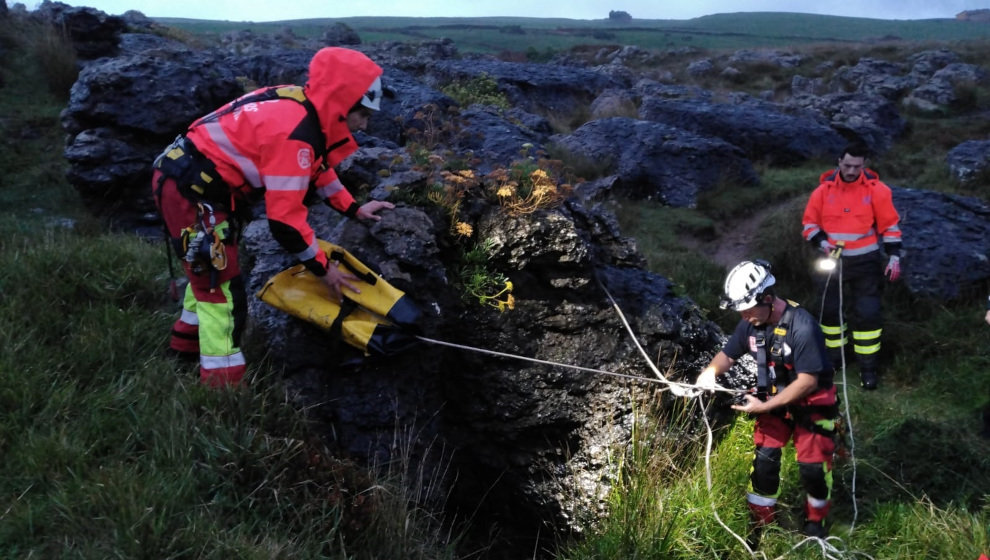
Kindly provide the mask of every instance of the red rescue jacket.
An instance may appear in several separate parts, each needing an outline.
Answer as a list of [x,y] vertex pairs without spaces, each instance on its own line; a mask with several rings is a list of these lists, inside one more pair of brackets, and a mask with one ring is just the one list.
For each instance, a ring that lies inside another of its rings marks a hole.
[[864,254],[878,250],[881,242],[893,254],[899,253],[901,238],[898,214],[892,203],[891,189],[881,181],[876,173],[869,169],[865,169],[853,183],[842,181],[837,169],[823,173],[820,177],[820,185],[812,192],[803,215],[803,237],[810,242],[824,234],[830,243],[844,242],[843,256],[852,256]]
[[[318,276],[326,275],[327,256],[319,250],[314,231],[307,222],[308,211],[304,203],[307,193],[312,190],[338,211],[352,214],[357,208],[352,196],[339,181],[333,168],[358,148],[346,122],[347,114],[382,72],[380,67],[359,51],[336,47],[326,47],[316,53],[310,63],[308,81],[302,90],[316,112],[315,119],[304,103],[290,98],[279,98],[240,105],[235,100],[194,122],[185,134],[207,158],[211,160],[226,183],[231,186],[233,203],[246,201],[251,192],[263,191],[269,225],[276,240]],[[274,86],[284,88],[299,90],[298,86]]]

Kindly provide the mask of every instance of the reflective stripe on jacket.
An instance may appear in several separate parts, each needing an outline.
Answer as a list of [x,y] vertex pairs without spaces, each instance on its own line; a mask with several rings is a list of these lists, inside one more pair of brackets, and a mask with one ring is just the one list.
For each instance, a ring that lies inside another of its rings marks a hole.
[[[277,99],[247,103],[231,111],[225,111],[229,104],[193,123],[186,135],[206,157],[213,162],[224,181],[232,187],[234,199],[241,199],[255,189],[263,189],[269,225],[276,240],[318,276],[326,273],[326,255],[319,249],[314,231],[307,222],[308,211],[303,201],[312,187],[330,205],[342,212],[353,209],[354,199],[339,181],[332,168],[357,149],[357,145],[347,126],[347,114],[382,72],[381,68],[359,51],[328,46],[315,53],[309,67],[309,80],[303,89],[305,96],[317,110],[318,125],[303,104],[292,99]],[[315,151],[312,144],[321,132],[326,150]]]
[[825,172],[820,176],[820,184],[811,194],[803,215],[803,237],[810,242],[821,232],[826,232],[829,242],[835,245],[840,241],[844,242],[843,256],[854,256],[878,250],[881,243],[900,245],[901,233],[899,226],[899,216],[893,205],[891,191],[872,170],[865,169],[853,183],[842,181],[837,170]]

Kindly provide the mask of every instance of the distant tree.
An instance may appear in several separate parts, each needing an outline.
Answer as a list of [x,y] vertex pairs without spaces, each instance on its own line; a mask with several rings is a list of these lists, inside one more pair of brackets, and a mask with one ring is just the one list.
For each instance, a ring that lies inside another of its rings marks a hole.
[[628,12],[622,11],[616,11],[614,10],[609,12],[609,20],[613,21],[622,22],[628,22],[632,20],[632,16]]

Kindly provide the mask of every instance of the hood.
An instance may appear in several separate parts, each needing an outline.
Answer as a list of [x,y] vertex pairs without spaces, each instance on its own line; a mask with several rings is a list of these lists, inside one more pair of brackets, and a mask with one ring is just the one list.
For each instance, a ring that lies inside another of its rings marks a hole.
[[[841,179],[838,168],[836,168],[823,172],[820,176],[819,183],[832,182],[838,183]],[[875,180],[879,178],[878,174],[871,169],[864,167],[863,171],[856,182],[859,182],[864,180]]]
[[364,54],[355,50],[337,47],[326,47],[319,50],[310,61],[308,80],[305,86],[305,94],[315,107],[329,146],[352,136],[346,126],[346,117],[348,112],[367,91],[376,78],[382,75],[383,71],[380,67]]

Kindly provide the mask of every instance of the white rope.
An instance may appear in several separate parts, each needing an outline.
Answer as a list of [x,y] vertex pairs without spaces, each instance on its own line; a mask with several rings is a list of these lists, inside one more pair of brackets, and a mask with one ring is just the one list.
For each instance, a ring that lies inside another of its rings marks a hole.
[[[711,466],[711,459],[713,444],[713,431],[708,418],[708,409],[702,405],[701,412],[706,428],[705,468],[706,484],[709,495],[712,495],[713,481]],[[654,365],[637,340],[622,311],[606,288],[599,281],[599,284],[608,297],[627,330],[630,336],[646,361],[659,377],[664,378]],[[749,546],[745,539],[736,533],[725,523],[721,519],[715,506],[715,501],[711,499],[710,504],[713,515],[717,522],[745,548],[752,558],[766,557],[762,553],[758,556]],[[742,394],[747,391],[734,391]],[[700,396],[700,392],[692,396]],[[700,398],[697,402],[701,402]]]
[[[701,409],[707,433],[706,438],[705,460],[704,461],[705,467],[706,485],[709,495],[712,495],[713,487],[713,479],[711,465],[711,459],[713,444],[713,430],[708,419],[708,411],[703,405]],[[765,554],[754,551],[749,545],[745,539],[733,531],[719,516],[714,499],[713,498],[710,502],[712,512],[714,517],[719,524],[721,526],[740,543],[752,558],[766,558]]]
[[[848,392],[847,371],[845,353],[845,339],[846,335],[844,313],[844,291],[842,259],[840,257],[837,261],[838,277],[838,313],[840,349],[840,357],[844,408],[849,440],[849,453],[852,470],[851,486],[850,487],[851,501],[853,508],[853,517],[848,533],[852,534],[858,519],[858,502],[856,496],[857,468],[857,461],[855,453],[855,441]],[[834,270],[828,273],[823,291],[819,319],[821,323],[824,314],[825,300],[829,284],[832,278]]]
[[[643,382],[667,385],[663,390],[668,390],[670,386],[678,386],[688,389],[694,389],[694,384],[671,381],[662,377],[658,379],[618,373],[600,369],[590,368],[507,353],[437,340],[417,335],[416,339],[432,344],[444,346],[501,357],[519,360],[551,366],[571,369]],[[722,388],[722,392],[741,393],[745,391]]]

